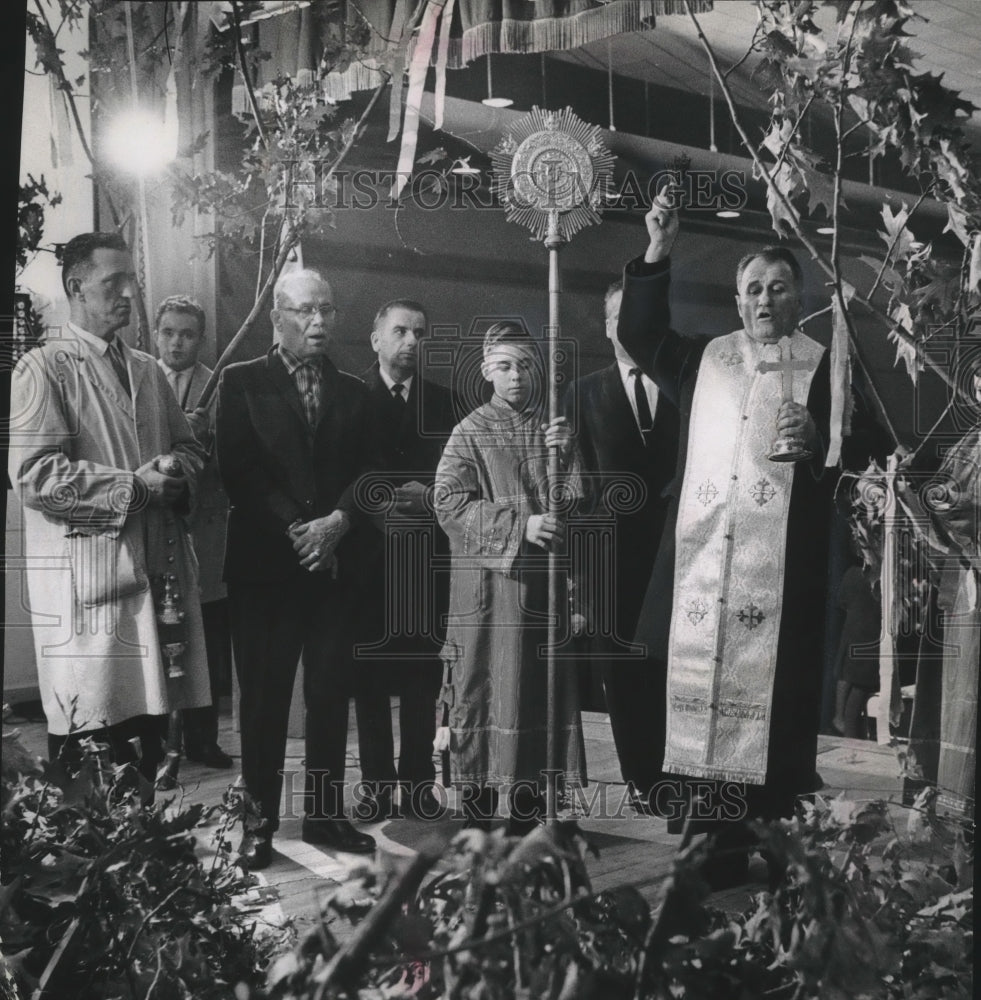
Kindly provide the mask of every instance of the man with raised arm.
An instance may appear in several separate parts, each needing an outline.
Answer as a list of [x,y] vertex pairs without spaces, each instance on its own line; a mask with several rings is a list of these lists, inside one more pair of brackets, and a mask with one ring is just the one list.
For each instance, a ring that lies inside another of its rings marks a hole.
[[[646,252],[626,265],[618,337],[635,362],[680,409],[681,430],[675,496],[639,622],[637,639],[668,663],[665,771],[681,776],[676,789],[682,793],[673,829],[685,818],[715,832],[720,848],[706,874],[716,887],[746,880],[751,839],[742,819],[790,816],[797,796],[815,790],[829,536],[836,471],[823,468],[830,429],[829,352],[798,328],[803,280],[799,262],[783,247],[766,247],[743,258],[736,271],[736,302],[743,328],[718,338],[680,336],[669,327],[670,252],[679,231],[678,212],[657,198],[646,219],[649,242]],[[856,409],[844,459],[865,465],[876,447],[870,422]],[[794,438],[810,456],[799,461],[770,461],[776,437]]]

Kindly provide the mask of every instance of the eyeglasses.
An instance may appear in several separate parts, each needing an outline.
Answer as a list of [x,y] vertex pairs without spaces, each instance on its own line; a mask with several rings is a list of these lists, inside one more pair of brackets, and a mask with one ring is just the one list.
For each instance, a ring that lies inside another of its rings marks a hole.
[[332,304],[327,304],[323,305],[311,305],[299,308],[295,307],[280,307],[281,311],[286,311],[295,313],[308,319],[312,319],[318,312],[325,319],[331,318],[337,311],[336,307]]

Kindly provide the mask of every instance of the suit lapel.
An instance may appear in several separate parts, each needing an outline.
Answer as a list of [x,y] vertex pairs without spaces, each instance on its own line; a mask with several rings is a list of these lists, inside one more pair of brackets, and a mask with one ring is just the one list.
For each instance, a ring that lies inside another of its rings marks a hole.
[[272,383],[307,431],[310,429],[301,398],[292,378],[275,349],[267,355],[267,370]]
[[137,399],[143,382],[146,377],[148,364],[156,364],[155,360],[146,355],[134,353],[127,345],[123,345],[122,355],[127,364],[133,400]]
[[323,363],[321,388],[318,409],[316,431],[320,428],[321,424],[329,418],[333,412],[337,394],[338,374],[337,370],[329,360],[325,359]]
[[400,445],[404,447],[410,431],[415,430],[418,410],[418,398],[417,394],[420,390],[421,384],[421,378],[418,374],[413,378],[412,383],[403,403],[396,401],[390,390],[386,390],[390,399],[390,403],[394,408],[397,423],[396,427],[397,439]]
[[629,402],[620,372],[619,365],[615,362],[604,371],[603,387],[610,413],[620,434],[630,434],[634,440],[643,446],[644,440]]
[[378,408],[394,423],[387,428],[387,436],[401,444],[408,429],[414,426],[418,403],[416,394],[423,381],[418,374],[413,378],[411,386],[404,403],[397,402],[381,375],[377,361],[363,376],[366,385],[377,401]]
[[[86,376],[91,383],[101,390],[102,394],[108,398],[125,414],[132,420],[135,416],[134,400],[136,383],[133,374],[133,366],[129,364],[124,348],[123,356],[127,363],[127,370],[133,391],[132,399],[123,389],[108,358],[101,356],[92,348],[87,351],[89,361],[83,365]],[[82,361],[87,361],[80,339],[78,339],[79,351],[76,356]]]
[[[133,401],[123,390],[108,358],[99,355],[96,349],[87,344],[69,325],[63,329],[63,336],[60,340],[65,355],[73,359],[75,372],[97,389],[100,396],[109,400],[131,419],[135,417]],[[132,366],[127,365],[132,387],[134,384],[132,376]]]
[[186,395],[187,403],[187,409],[190,410],[197,408],[198,402],[209,377],[211,373],[207,367],[200,362],[196,362],[190,381]]

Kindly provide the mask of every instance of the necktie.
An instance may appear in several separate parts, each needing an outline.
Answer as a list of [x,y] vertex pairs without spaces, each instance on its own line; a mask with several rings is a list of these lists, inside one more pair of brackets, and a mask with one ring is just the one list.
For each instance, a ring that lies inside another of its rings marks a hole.
[[645,388],[642,382],[642,371],[637,368],[632,368],[629,373],[634,379],[634,396],[636,404],[638,423],[646,443],[649,433],[653,428],[653,418]]
[[131,397],[131,388],[126,365],[122,355],[118,340],[115,338],[108,343],[107,355],[120,383],[127,395]]
[[173,393],[178,401],[181,402],[182,398],[181,389],[182,373],[172,370],[169,374],[169,379]]
[[400,406],[404,406],[406,404],[405,391],[405,386],[399,382],[392,385],[393,400],[394,398]]
[[320,396],[321,373],[319,369],[309,364],[301,364],[298,370],[302,387],[301,394],[309,426],[314,429],[317,425]]

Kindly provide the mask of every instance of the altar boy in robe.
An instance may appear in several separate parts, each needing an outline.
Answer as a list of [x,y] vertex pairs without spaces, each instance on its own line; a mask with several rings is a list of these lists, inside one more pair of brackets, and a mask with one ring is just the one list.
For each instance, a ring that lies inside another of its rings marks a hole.
[[[791,816],[796,797],[814,790],[822,663],[829,535],[836,470],[824,468],[830,421],[829,352],[797,328],[802,290],[802,269],[788,249],[771,246],[744,258],[738,266],[736,302],[744,327],[718,339],[682,337],[669,328],[669,254],[678,232],[677,212],[656,200],[646,219],[650,245],[643,256],[627,263],[617,337],[629,353],[680,411],[679,490],[668,519],[638,627],[637,641],[668,661],[665,772],[680,775],[681,800],[671,830],[688,818],[714,831],[725,850],[706,872],[716,888],[743,882],[748,872],[748,830],[738,820]],[[857,406],[844,452],[846,464],[865,466],[883,444]],[[777,435],[801,439],[812,456],[797,463],[768,460]],[[783,399],[786,375],[772,367],[792,359],[792,401]]]
[[[565,532],[564,515],[549,513],[546,499],[548,447],[558,446],[569,498],[580,495],[579,460],[569,425],[562,416],[546,424],[541,367],[534,341],[519,324],[504,322],[493,325],[484,337],[482,374],[494,389],[492,400],[473,411],[453,431],[436,472],[434,504],[438,520],[449,538],[452,557],[449,616],[442,658],[447,669],[442,697],[448,709],[454,783],[461,787],[468,823],[487,828],[501,789],[508,792],[511,834],[527,833],[541,813],[547,763],[546,663],[542,649],[547,640],[548,551],[561,547]],[[577,699],[576,671],[559,667],[555,719],[559,781],[569,788],[584,782],[584,751]]]

